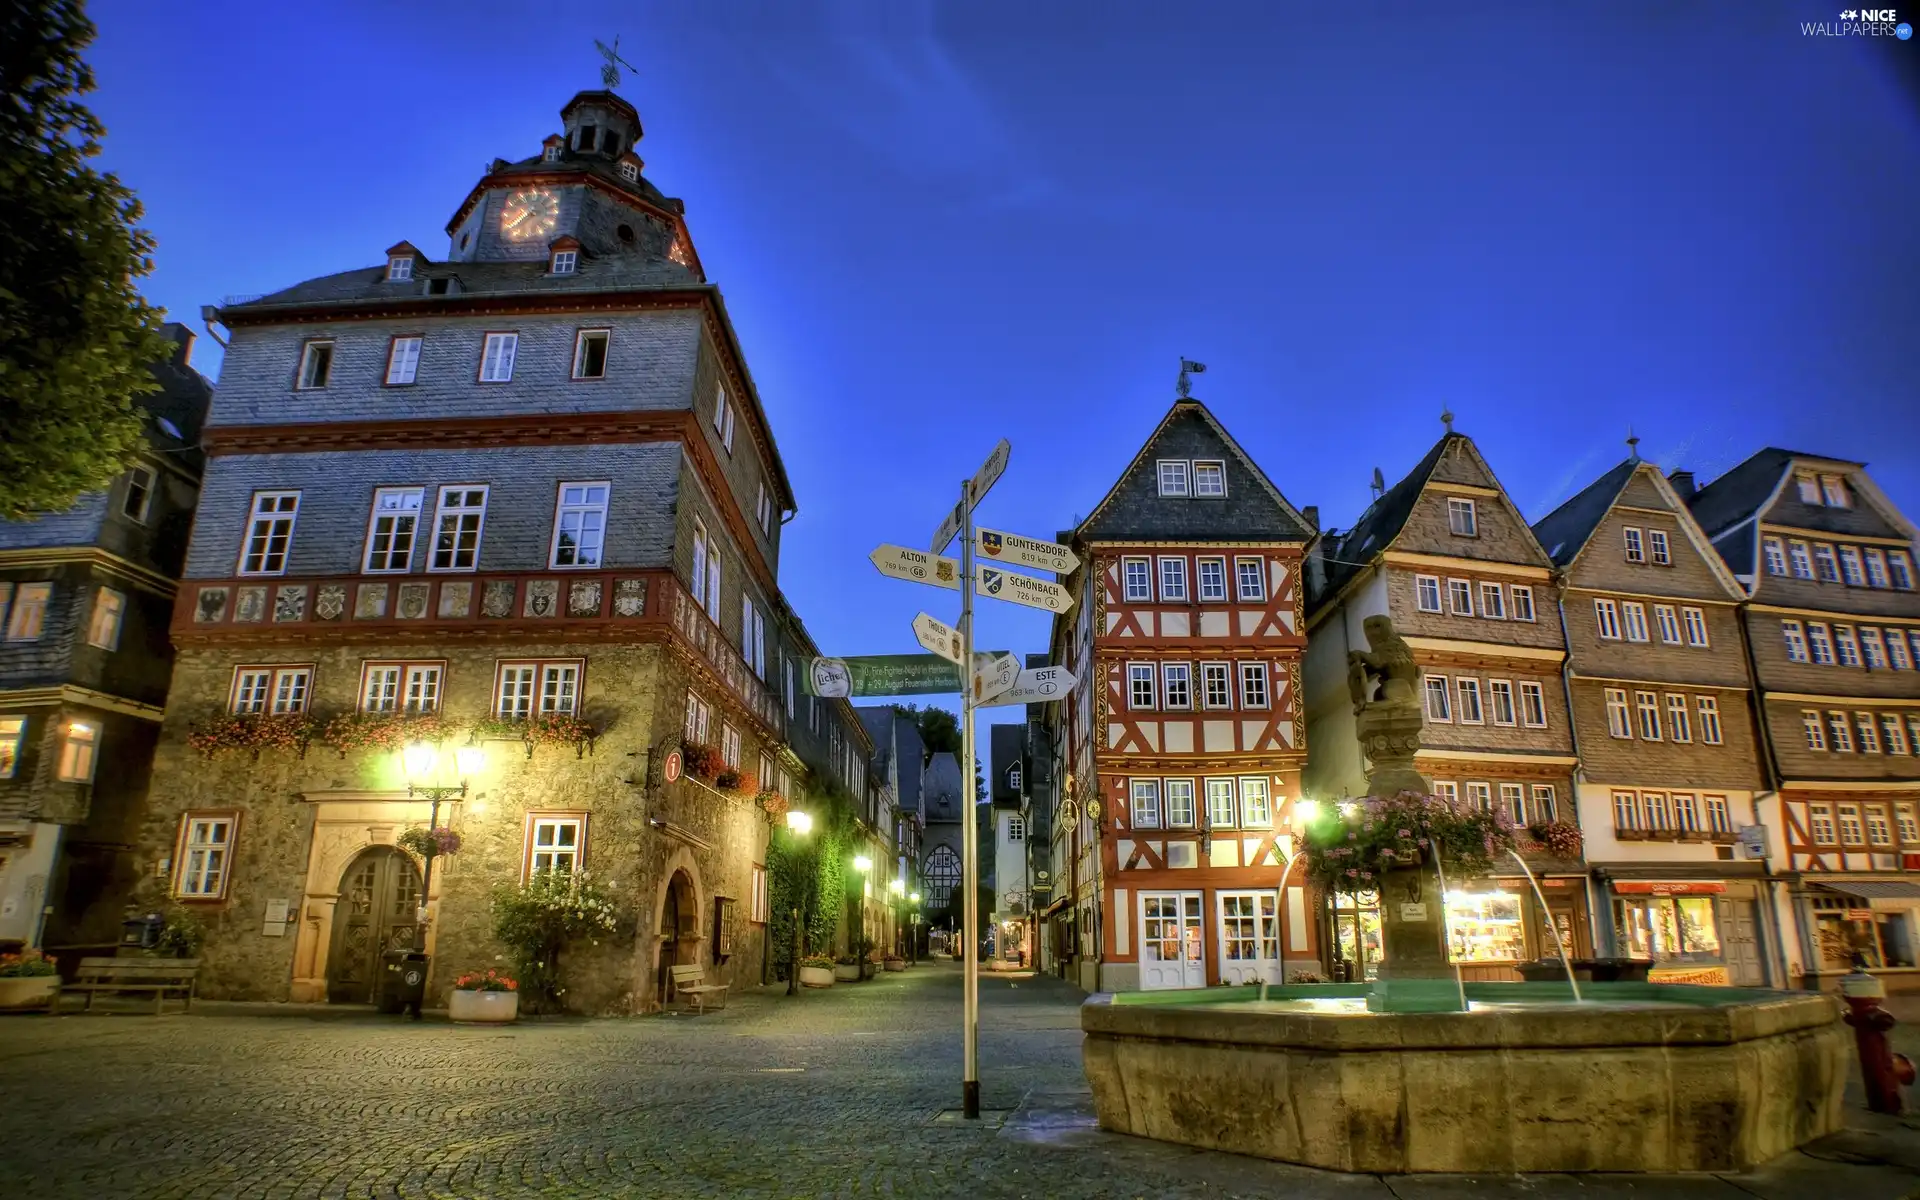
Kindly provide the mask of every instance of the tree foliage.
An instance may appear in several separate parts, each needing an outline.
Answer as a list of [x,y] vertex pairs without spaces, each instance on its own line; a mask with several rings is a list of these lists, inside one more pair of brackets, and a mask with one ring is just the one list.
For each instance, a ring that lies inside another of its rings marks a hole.
[[93,75],[79,54],[96,33],[79,0],[19,0],[0,6],[0,431],[0,516],[19,518],[36,511],[67,509],[83,493],[104,488],[132,462],[142,441],[144,417],[132,400],[157,387],[149,366],[171,355],[173,347],[160,333],[162,314],[143,300],[133,281],[152,272],[153,237],[136,225],[143,213],[135,195],[114,176],[91,167],[105,129],[78,99],[94,88]]
[[896,711],[914,720],[928,760],[937,753],[952,753],[957,756],[963,749],[961,733],[957,716],[951,711],[930,706],[924,709],[912,704],[894,705]]

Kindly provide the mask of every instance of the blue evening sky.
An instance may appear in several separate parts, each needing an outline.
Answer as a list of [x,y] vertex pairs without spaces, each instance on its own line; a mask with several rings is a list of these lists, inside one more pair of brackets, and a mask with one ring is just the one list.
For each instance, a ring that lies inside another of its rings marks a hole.
[[[1194,388],[1291,500],[1343,528],[1366,506],[1371,469],[1399,478],[1431,444],[1450,405],[1531,521],[1622,457],[1630,425],[1648,458],[1711,478],[1767,443],[1864,461],[1895,502],[1920,519],[1920,42],[1802,36],[1801,21],[1834,21],[1840,0],[1781,3],[912,3],[833,4],[433,3],[307,5],[98,1],[94,106],[110,130],[104,160],[141,194],[160,247],[148,295],[194,325],[200,305],[366,264],[402,237],[442,254],[445,221],[491,159],[534,154],[570,94],[599,83],[592,39],[614,37],[640,72],[620,87],[643,115],[648,177],[681,198],[704,265],[723,290],[800,501],[783,550],[782,584],[828,654],[911,652],[914,611],[956,616],[954,595],[881,579],[865,558],[883,540],[923,546],[957,486],[1001,435],[1014,444],[1011,469],[981,510],[987,524],[1047,537],[1093,507],[1168,407],[1181,355],[1210,366]],[[1046,614],[983,600],[981,645],[1042,649]],[[202,337],[197,365],[217,378],[218,348]]]

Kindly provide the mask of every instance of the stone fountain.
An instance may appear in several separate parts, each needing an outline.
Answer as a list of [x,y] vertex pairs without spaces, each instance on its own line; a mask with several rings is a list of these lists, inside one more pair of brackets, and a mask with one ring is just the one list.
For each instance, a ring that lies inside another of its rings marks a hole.
[[[1836,1000],[1819,994],[1655,984],[1589,984],[1580,1004],[1567,984],[1460,984],[1446,958],[1444,894],[1433,862],[1385,872],[1380,885],[1384,963],[1374,984],[1232,987],[1092,996],[1082,1008],[1085,1065],[1101,1126],[1118,1132],[1338,1170],[1366,1172],[1722,1171],[1747,1169],[1841,1128],[1846,1062]],[[1412,765],[1422,729],[1418,666],[1386,616],[1366,619],[1370,650],[1352,653],[1350,683],[1373,796],[1429,789]]]

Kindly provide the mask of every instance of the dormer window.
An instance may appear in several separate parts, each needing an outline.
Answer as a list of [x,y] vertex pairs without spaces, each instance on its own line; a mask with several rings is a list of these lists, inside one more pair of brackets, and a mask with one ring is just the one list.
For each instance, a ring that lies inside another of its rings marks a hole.
[[1450,533],[1455,536],[1470,537],[1477,537],[1477,514],[1474,500],[1470,498],[1448,497],[1447,502]]
[[410,281],[413,277],[414,259],[413,255],[394,255],[389,257],[387,280],[391,282]]
[[1820,476],[1822,492],[1826,505],[1838,507],[1850,507],[1850,499],[1845,482],[1840,476]]
[[569,275],[575,273],[577,261],[577,250],[562,250],[553,252],[550,269],[550,273],[556,275]]
[[618,133],[610,129],[605,131],[602,140],[602,150],[609,155],[617,155],[620,150],[620,137]]
[[628,161],[619,164],[619,171],[622,178],[629,182],[637,182],[639,175],[639,169],[635,163]]
[[590,125],[582,125],[579,130],[577,148],[583,151],[590,151],[595,148],[598,130],[596,126]]
[[562,146],[557,142],[545,146],[543,154],[543,161],[550,162],[560,161]]
[[1796,483],[1800,502],[1817,505],[1821,503],[1821,498],[1819,482],[1814,475],[1806,473],[1796,474]]
[[1157,464],[1159,491],[1160,496],[1184,497],[1190,494],[1188,462],[1183,460],[1160,460]]

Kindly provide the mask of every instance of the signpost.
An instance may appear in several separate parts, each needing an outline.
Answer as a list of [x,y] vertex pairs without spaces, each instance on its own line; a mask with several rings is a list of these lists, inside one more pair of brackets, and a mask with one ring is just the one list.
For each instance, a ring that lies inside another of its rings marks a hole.
[[959,565],[957,560],[892,544],[883,544],[870,554],[870,560],[885,576],[957,590],[959,586]]
[[977,533],[977,549],[984,559],[1062,574],[1071,573],[1078,565],[1078,560],[1068,547],[1052,542],[1040,541],[992,529],[978,528]]
[[1017,660],[1010,655],[992,656],[976,654],[974,658],[975,664],[971,679],[972,693],[975,704],[985,705],[1014,685],[1020,673]]
[[1062,666],[1050,666],[1022,670],[1010,688],[998,694],[988,705],[1005,705],[1044,702],[1062,699],[1077,682],[1076,678]]
[[1032,576],[982,565],[977,568],[976,590],[978,594],[1056,613],[1062,613],[1074,606],[1071,594],[1061,585]]
[[[967,660],[966,643],[971,640],[960,631],[923,612],[917,615],[913,622],[913,629],[920,644],[929,651],[957,665]],[[963,612],[961,628],[965,628],[966,617]]]

